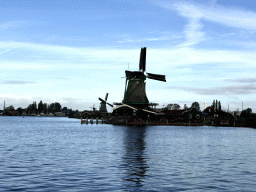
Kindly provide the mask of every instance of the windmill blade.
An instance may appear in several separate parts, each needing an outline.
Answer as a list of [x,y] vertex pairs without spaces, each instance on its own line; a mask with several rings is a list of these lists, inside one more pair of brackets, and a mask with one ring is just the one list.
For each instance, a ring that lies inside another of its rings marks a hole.
[[144,72],[146,68],[146,47],[142,48],[141,49],[140,59],[139,70],[142,70]]
[[111,104],[106,102],[106,104],[110,105],[112,107],[114,106]]
[[106,92],[105,101],[107,101],[108,96],[108,92],[107,94]]
[[147,75],[147,78],[157,80],[166,82],[165,75],[161,75],[157,74],[147,73],[148,77]]
[[103,102],[107,102],[106,101],[102,99],[99,97],[99,100]]

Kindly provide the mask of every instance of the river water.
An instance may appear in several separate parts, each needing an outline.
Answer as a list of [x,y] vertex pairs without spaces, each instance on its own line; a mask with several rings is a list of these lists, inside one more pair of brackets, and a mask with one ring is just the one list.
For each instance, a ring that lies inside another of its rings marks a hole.
[[256,191],[256,130],[248,128],[200,127],[154,126],[137,127],[133,126],[118,126],[103,124],[80,124],[80,120],[61,117],[4,117],[0,116],[0,191],[133,191]]

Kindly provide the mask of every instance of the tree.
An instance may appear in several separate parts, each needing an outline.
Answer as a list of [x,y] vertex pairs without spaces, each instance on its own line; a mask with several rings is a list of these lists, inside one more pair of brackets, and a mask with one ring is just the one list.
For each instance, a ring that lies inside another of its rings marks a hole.
[[252,109],[250,108],[246,108],[248,109],[243,110],[241,113],[240,117],[243,118],[249,118],[250,117],[252,113]]
[[37,108],[36,101],[34,101],[33,104],[33,110],[36,114],[37,112]]
[[27,114],[30,114],[31,111],[33,111],[33,104],[29,104],[29,106],[27,108]]
[[43,104],[42,99],[38,104],[38,111],[40,114],[43,110]]
[[60,103],[56,102],[54,103],[55,111],[56,112],[61,112],[61,107]]
[[204,109],[203,113],[207,113],[210,114],[211,110],[210,111],[211,107],[212,106],[209,106],[205,109]]
[[167,106],[168,110],[179,110],[180,109],[180,105],[178,104],[168,104]]
[[48,108],[49,111],[54,113],[55,112],[60,112],[61,111],[61,107],[60,103],[56,102],[55,103],[51,103]]
[[195,109],[200,110],[200,106],[198,102],[193,102],[191,106],[191,108],[197,108]]
[[43,106],[43,110],[45,114],[46,114],[48,110],[47,103],[44,103]]
[[219,110],[220,112],[221,110],[221,102],[219,100],[219,106],[218,104]]
[[54,113],[55,109],[54,103],[51,103],[48,107],[48,111]]
[[211,109],[212,115],[216,110],[215,106],[216,107],[215,101],[214,99],[211,107]]
[[22,110],[23,111],[21,107],[20,107],[18,108],[17,109],[17,110],[20,116],[22,114]]

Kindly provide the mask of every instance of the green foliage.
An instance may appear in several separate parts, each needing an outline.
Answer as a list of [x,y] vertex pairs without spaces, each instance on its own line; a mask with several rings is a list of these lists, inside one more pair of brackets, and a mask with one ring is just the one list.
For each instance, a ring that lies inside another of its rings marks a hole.
[[240,117],[247,119],[250,118],[250,117],[252,113],[252,109],[250,108],[246,108],[248,109],[243,110],[241,113]]
[[56,112],[60,112],[61,111],[61,107],[60,103],[56,102],[55,103],[51,103],[48,108],[48,111],[51,112],[55,113]]
[[214,117],[213,121],[214,125],[219,126],[220,124],[220,120],[222,120],[218,117]]
[[198,102],[193,102],[191,106],[192,109],[194,107],[198,110],[200,110],[200,106]]
[[44,113],[47,113],[48,109],[48,107],[47,103],[44,103],[43,105],[43,109]]
[[42,100],[41,100],[38,105],[38,111],[40,114],[43,110],[43,104]]
[[18,108],[17,109],[17,110],[20,116],[22,114],[22,110],[23,111],[21,107],[20,107]]
[[216,107],[215,100],[213,100],[213,102],[211,106],[211,111],[212,115],[216,110]]

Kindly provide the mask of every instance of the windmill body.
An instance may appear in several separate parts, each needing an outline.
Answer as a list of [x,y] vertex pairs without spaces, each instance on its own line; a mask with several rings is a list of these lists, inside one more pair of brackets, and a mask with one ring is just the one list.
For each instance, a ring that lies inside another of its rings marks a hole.
[[129,71],[127,70],[125,71],[126,75],[126,81],[124,97],[123,102],[125,104],[137,106],[143,108],[147,108],[149,104],[149,101],[146,94],[146,78],[162,81],[166,82],[165,77],[164,75],[160,75],[149,73],[147,73],[147,77],[144,73],[146,68],[146,47],[142,48],[141,49],[139,71]]
[[104,100],[100,98],[98,99],[101,101],[100,106],[100,112],[107,113],[107,108],[106,106],[107,104],[112,107],[114,106],[112,105],[111,104],[107,102],[108,94],[109,93],[106,93],[105,100]]

